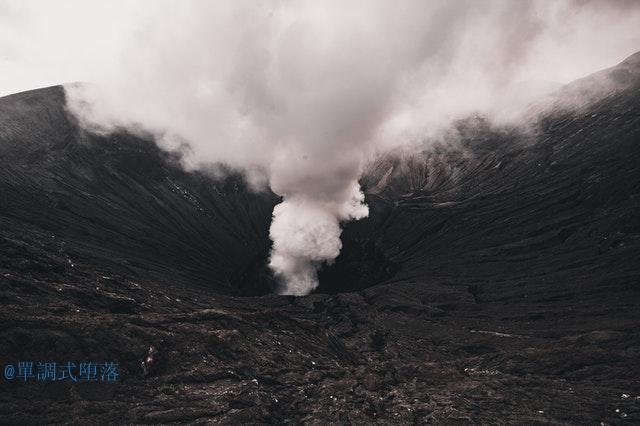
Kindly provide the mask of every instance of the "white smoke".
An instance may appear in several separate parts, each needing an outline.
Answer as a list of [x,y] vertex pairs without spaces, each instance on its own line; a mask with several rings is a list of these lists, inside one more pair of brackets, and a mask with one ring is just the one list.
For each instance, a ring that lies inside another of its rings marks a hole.
[[273,241],[273,247],[269,265],[278,277],[282,278],[286,284],[286,294],[299,295],[307,294],[317,286],[317,268],[324,262],[331,262],[339,255],[341,247],[339,221],[364,218],[368,215],[368,209],[363,203],[364,197],[357,182],[353,181],[350,187],[350,200],[320,201],[307,198],[304,194],[287,198],[274,208],[273,219],[270,230],[270,236]]
[[[619,61],[640,47],[640,6],[635,2],[560,1],[556,2],[435,0],[370,1],[135,1],[114,3],[113,11],[103,6],[98,17],[91,9],[91,1],[75,2],[61,14],[48,2],[0,0],[0,9],[19,9],[34,20],[25,34],[10,32],[11,40],[27,39],[30,46],[46,46],[61,55],[72,69],[89,69],[84,79],[96,84],[67,86],[68,107],[88,129],[107,132],[122,128],[153,133],[160,144],[171,149],[187,143],[190,147],[184,164],[191,168],[221,162],[244,170],[252,183],[266,184],[284,199],[274,210],[270,234],[274,244],[269,265],[282,282],[284,294],[304,295],[317,287],[317,267],[336,258],[340,251],[340,222],[366,217],[367,211],[358,182],[365,160],[373,150],[418,140],[443,128],[452,120],[480,110],[502,120],[527,103],[522,81],[566,81]],[[52,31],[39,30],[35,16],[44,16],[66,30],[62,49]],[[48,69],[57,70],[55,57],[46,56]],[[70,39],[75,24],[83,29]],[[8,73],[20,74],[9,66]]]

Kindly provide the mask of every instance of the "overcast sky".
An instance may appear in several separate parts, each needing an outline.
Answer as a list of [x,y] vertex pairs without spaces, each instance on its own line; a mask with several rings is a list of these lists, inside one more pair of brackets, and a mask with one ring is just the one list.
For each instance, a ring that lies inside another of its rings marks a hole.
[[[136,39],[144,38],[143,24],[147,16],[163,9],[170,20],[172,6],[161,5],[164,1],[138,0],[0,0],[0,95],[50,85],[74,81],[89,81],[100,78],[102,72],[111,68],[121,52]],[[583,19],[580,8],[575,6],[575,13],[558,15],[557,19],[566,22],[551,22],[542,37],[536,39],[522,65],[521,79],[550,80],[566,82],[598,69],[612,65],[640,48],[640,23],[638,12],[639,1],[622,1],[608,0],[599,3],[608,3],[614,6],[601,7],[600,14],[593,14],[588,7],[589,19]],[[577,6],[597,2],[589,1],[574,1]],[[538,3],[552,4],[553,0],[542,0]],[[274,5],[282,2],[273,0]],[[174,5],[183,1],[175,0]]]

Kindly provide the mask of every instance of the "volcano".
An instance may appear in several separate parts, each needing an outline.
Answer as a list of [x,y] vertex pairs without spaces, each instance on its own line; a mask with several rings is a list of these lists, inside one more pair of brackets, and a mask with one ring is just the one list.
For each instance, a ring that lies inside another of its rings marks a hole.
[[[281,200],[274,193],[252,191],[239,172],[184,171],[180,152],[164,151],[149,138],[124,132],[101,136],[82,129],[65,107],[65,88],[58,86],[0,97],[0,360],[5,364],[22,361],[115,360],[121,367],[118,383],[19,382],[0,379],[0,414],[3,423],[52,423],[115,424],[163,423],[318,424],[329,421],[343,424],[466,423],[573,424],[640,422],[640,338],[637,331],[640,319],[640,52],[618,65],[565,86],[551,96],[552,108],[531,111],[532,132],[495,126],[480,115],[456,122],[450,133],[456,144],[441,143],[411,154],[391,152],[371,161],[361,180],[370,210],[369,218],[344,225],[341,256],[319,272],[320,285],[315,293],[304,297],[276,296],[276,283],[267,266],[271,244],[268,235],[272,209]],[[574,102],[588,95],[589,102],[576,109]]]

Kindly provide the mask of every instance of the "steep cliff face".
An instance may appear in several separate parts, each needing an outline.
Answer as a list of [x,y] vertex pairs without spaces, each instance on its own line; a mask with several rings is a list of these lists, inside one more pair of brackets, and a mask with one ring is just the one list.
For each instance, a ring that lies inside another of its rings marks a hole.
[[[403,281],[409,279],[446,279],[452,282],[481,283],[479,289],[484,288],[487,281],[515,281],[541,275],[570,287],[578,285],[574,280],[598,271],[603,282],[631,266],[628,262],[638,252],[639,218],[637,213],[639,189],[640,133],[638,115],[640,72],[636,54],[619,65],[568,85],[553,96],[551,110],[531,110],[531,120],[535,125],[526,130],[494,127],[480,116],[461,121],[449,132],[448,142],[419,153],[390,154],[375,161],[362,179],[372,211],[370,219],[348,225],[343,238],[346,244],[359,247],[360,252],[369,248],[372,269],[381,271],[377,277],[384,281]],[[575,109],[578,92],[583,99],[593,99],[587,92],[588,82],[594,82],[599,101]],[[336,267],[347,264],[353,255],[347,251],[337,260]],[[338,291],[338,287],[325,281],[320,288]],[[569,291],[556,285],[543,291]],[[355,288],[368,287],[369,281],[356,283]],[[566,98],[572,96],[570,110]]]
[[34,237],[71,260],[93,262],[170,276],[177,280],[205,286],[221,292],[247,294],[264,293],[270,290],[266,282],[258,284],[242,279],[242,274],[258,255],[264,257],[269,247],[267,230],[276,197],[269,193],[256,194],[247,189],[241,176],[233,174],[222,180],[216,180],[203,173],[185,173],[180,167],[179,154],[163,152],[153,143],[124,133],[105,137],[85,133],[65,111],[64,91],[60,86],[4,97],[0,105],[2,122],[0,150],[1,188],[3,200],[0,212],[5,231],[13,229],[19,234],[29,230],[43,235]]
[[201,172],[184,172],[179,165],[179,154],[163,152],[152,142],[124,133],[105,137],[84,133],[64,111],[64,92],[59,86],[0,98],[0,362],[114,360],[121,364],[118,384],[18,383],[0,379],[0,415],[6,422],[158,423],[379,422],[578,423],[640,421],[639,353],[640,203],[640,88],[636,56],[594,78],[611,80],[606,96],[585,108],[570,110],[563,101],[585,82],[577,82],[559,92],[555,111],[538,117],[534,133],[495,128],[478,117],[460,122],[453,131],[454,145],[443,145],[408,156],[389,154],[372,163],[362,179],[372,213],[368,219],[345,225],[342,253],[334,264],[321,270],[319,293],[299,298],[271,296],[272,280],[265,265],[269,250],[268,227],[277,196],[249,191],[237,173],[220,180]]

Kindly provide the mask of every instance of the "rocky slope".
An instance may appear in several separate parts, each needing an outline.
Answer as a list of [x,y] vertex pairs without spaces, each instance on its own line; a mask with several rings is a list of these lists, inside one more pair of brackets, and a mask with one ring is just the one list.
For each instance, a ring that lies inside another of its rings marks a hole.
[[[0,379],[0,423],[13,424],[72,423],[81,424],[217,423],[252,424],[373,424],[474,423],[489,424],[611,424],[640,422],[640,338],[638,334],[640,261],[640,85],[635,57],[597,77],[616,76],[606,95],[583,109],[573,110],[560,101],[555,110],[539,117],[535,134],[493,128],[479,117],[463,121],[452,131],[457,144],[443,145],[406,158],[390,155],[373,163],[363,178],[372,217],[345,227],[343,251],[335,264],[322,270],[319,293],[298,298],[269,295],[272,283],[265,266],[269,245],[267,234],[274,194],[250,192],[237,174],[220,180],[203,173],[186,173],[179,166],[179,154],[163,152],[151,142],[126,134],[103,137],[83,132],[64,111],[64,92],[59,86],[0,98],[0,364],[22,361],[118,361],[121,379],[116,383],[19,382]],[[558,96],[567,98],[581,83],[566,88]]]

